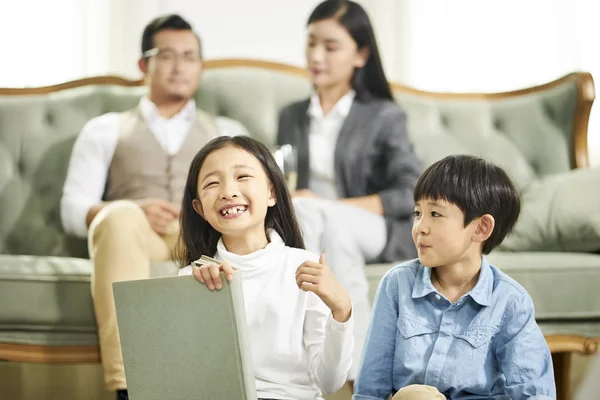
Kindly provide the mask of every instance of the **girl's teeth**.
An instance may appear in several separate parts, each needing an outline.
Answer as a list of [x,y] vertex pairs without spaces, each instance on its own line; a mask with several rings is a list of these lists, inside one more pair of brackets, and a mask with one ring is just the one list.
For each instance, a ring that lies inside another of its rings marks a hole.
[[223,214],[225,215],[236,214],[244,211],[244,207],[236,207],[232,208],[225,210]]

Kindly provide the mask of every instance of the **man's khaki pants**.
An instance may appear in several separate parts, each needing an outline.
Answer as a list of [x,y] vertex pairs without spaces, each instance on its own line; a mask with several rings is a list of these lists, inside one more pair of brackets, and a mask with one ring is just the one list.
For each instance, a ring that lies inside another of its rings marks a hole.
[[167,235],[161,236],[153,230],[143,210],[132,201],[116,201],[106,206],[99,212],[90,225],[88,239],[89,252],[94,264],[94,271],[92,277],[92,293],[100,343],[101,359],[103,367],[106,387],[110,390],[127,389],[112,289],[112,282],[146,279],[150,277],[150,263],[170,260],[179,233],[178,222],[174,221],[173,227]]

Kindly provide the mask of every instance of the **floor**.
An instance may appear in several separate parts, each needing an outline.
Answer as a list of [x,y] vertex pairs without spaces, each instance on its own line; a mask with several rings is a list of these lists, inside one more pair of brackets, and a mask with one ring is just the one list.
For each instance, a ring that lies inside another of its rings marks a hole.
[[[102,383],[102,372],[99,365],[78,365],[74,366],[58,365],[53,366],[0,362],[0,400],[114,400],[114,394],[105,390]],[[326,400],[347,400],[351,398],[350,388],[344,388],[332,396],[326,396]]]
[[[104,390],[102,382],[102,372],[99,365],[41,365],[0,362],[0,400],[114,400],[114,394]],[[591,357],[574,356],[573,365],[572,384],[575,392],[590,364]],[[327,396],[325,400],[350,400],[351,396],[349,388],[344,388],[333,396]]]

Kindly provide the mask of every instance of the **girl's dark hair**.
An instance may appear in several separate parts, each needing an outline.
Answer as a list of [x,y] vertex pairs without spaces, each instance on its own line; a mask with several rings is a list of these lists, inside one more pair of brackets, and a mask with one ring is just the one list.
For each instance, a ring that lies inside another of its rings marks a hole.
[[463,212],[465,226],[475,219],[487,214],[493,215],[495,222],[495,226],[491,235],[485,242],[482,250],[482,254],[488,254],[503,241],[507,234],[511,233],[520,213],[520,195],[511,180],[503,169],[481,158],[469,155],[450,155],[433,164],[425,170],[417,182],[414,192],[414,203],[424,199],[443,200],[456,205]]
[[358,48],[368,50],[368,58],[364,67],[355,69],[352,79],[352,86],[356,93],[356,98],[360,101],[365,101],[371,98],[376,98],[394,101],[389,84],[385,76],[374,33],[370,20],[365,10],[357,3],[347,0],[326,0],[318,5],[309,17],[307,25],[316,22],[332,18],[338,21],[347,31],[356,43]]
[[191,162],[184,192],[180,217],[180,232],[179,241],[174,252],[174,257],[181,269],[201,257],[200,255],[215,256],[218,241],[222,235],[194,210],[192,202],[197,199],[198,189],[198,177],[202,166],[208,155],[227,146],[233,146],[243,150],[254,156],[261,164],[268,178],[273,186],[276,198],[276,204],[268,209],[265,221],[265,234],[272,228],[279,234],[287,246],[304,249],[304,243],[294,210],[291,198],[284,177],[273,156],[266,146],[254,139],[244,136],[222,136],[212,140],[199,151]]

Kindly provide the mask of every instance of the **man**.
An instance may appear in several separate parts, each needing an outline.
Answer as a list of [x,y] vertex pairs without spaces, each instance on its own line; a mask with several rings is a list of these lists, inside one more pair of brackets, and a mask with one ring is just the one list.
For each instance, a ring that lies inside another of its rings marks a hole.
[[178,236],[178,219],[181,201],[189,164],[198,150],[211,139],[222,134],[247,134],[241,124],[227,119],[216,119],[197,109],[192,97],[197,90],[202,70],[201,42],[188,23],[177,14],[156,18],[147,25],[143,33],[139,66],[144,75],[148,88],[148,93],[133,110],[122,113],[109,113],[93,119],[84,127],[74,146],[61,202],[61,216],[65,231],[88,239],[89,252],[94,264],[92,288],[106,387],[117,392],[117,399],[127,399],[126,383],[112,291],[112,282],[150,278],[150,263],[169,260]]

